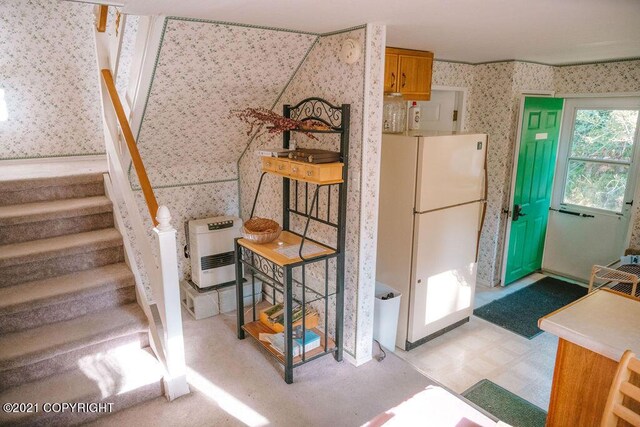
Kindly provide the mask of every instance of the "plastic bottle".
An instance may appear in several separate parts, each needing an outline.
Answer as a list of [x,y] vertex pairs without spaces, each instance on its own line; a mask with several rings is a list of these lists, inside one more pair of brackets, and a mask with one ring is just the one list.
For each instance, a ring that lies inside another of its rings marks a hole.
[[418,103],[414,101],[413,100],[412,105],[409,109],[409,122],[408,126],[410,130],[418,130],[420,127],[420,112],[421,114],[420,107],[416,104]]

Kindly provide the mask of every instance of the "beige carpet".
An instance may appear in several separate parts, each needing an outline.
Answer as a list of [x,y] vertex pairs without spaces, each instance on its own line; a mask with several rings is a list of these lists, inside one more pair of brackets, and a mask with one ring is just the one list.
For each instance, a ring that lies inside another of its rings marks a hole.
[[160,398],[98,420],[96,425],[120,426],[124,425],[147,426],[167,425],[212,426],[244,425],[303,426],[356,426],[395,406],[434,383],[403,360],[390,353],[383,362],[372,361],[358,368],[346,362],[338,363],[329,355],[294,370],[294,384],[286,385],[274,363],[251,339],[237,340],[235,336],[235,316],[226,315],[195,321],[183,310],[186,352],[192,394],[170,403]]
[[[124,408],[162,395],[160,364],[150,351],[147,319],[136,300],[134,276],[125,263],[122,237],[115,227],[111,201],[104,195],[104,177],[99,173],[51,177],[42,176],[26,179],[0,180],[0,404],[15,403],[69,403],[112,402],[116,408]],[[95,418],[99,413],[38,410],[22,412],[0,411],[0,425],[73,425]]]

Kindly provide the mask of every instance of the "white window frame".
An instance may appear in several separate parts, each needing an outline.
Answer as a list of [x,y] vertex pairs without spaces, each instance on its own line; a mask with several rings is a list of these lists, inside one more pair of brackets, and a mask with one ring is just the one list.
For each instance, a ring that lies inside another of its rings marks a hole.
[[[639,113],[627,180],[623,205],[621,212],[579,205],[564,203],[564,195],[567,183],[570,152],[577,110],[583,110],[587,109],[602,110],[606,109],[621,110],[627,109],[634,110],[640,110],[640,98],[632,97],[590,98],[580,97],[582,98],[566,98],[564,108],[557,162],[556,175],[559,185],[555,185],[552,197],[552,207],[556,209],[565,209],[580,213],[619,216],[628,216],[631,211],[631,205],[625,204],[633,200],[638,178],[638,164],[640,164],[640,151],[638,147],[640,130],[640,113]],[[606,161],[607,164],[626,164],[626,162]],[[640,199],[634,203],[640,203]]]

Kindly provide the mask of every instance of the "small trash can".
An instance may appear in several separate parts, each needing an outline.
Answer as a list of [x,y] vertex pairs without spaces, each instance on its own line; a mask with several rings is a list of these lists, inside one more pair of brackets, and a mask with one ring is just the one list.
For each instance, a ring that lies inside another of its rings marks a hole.
[[[374,310],[374,319],[373,336],[382,346],[395,353],[395,346],[399,316],[401,293],[394,289],[380,282],[376,282]],[[386,297],[392,292],[393,297],[386,299],[381,299]]]

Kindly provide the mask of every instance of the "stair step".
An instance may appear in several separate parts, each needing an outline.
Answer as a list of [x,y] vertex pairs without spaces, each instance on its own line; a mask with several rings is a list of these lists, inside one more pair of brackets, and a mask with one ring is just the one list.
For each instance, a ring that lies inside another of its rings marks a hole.
[[43,324],[67,320],[92,312],[100,311],[107,308],[134,302],[136,298],[134,276],[125,263],[118,263],[46,279],[0,288],[0,334],[8,333],[39,326]]
[[39,413],[0,413],[0,425],[75,425],[89,421],[106,414],[86,412],[44,412],[42,404],[56,402],[111,403],[112,413],[163,395],[161,382],[163,374],[162,366],[153,355],[149,348],[141,349],[121,347],[113,350],[90,355],[81,360],[76,369],[12,388],[0,394],[0,402],[30,402],[39,404]]
[[112,203],[105,195],[97,196],[60,200],[27,203],[0,207],[0,226],[5,226],[33,222],[37,222],[54,219],[66,218],[112,211]]
[[113,227],[113,209],[111,201],[105,196],[94,196],[82,198],[49,201],[0,206],[0,244],[7,244],[51,237],[106,228]]
[[119,262],[123,261],[122,237],[115,228],[105,229],[61,236],[0,246],[0,286],[9,286],[30,281],[66,274],[71,272]]
[[51,200],[55,200],[104,195],[104,183],[102,174],[83,174],[57,177],[53,177],[0,181],[0,206]]
[[103,249],[101,248],[121,245],[122,241],[120,233],[114,228],[100,230],[80,233],[6,245],[0,246],[0,267],[5,267],[28,262],[40,261],[61,256],[82,253],[88,250]]
[[45,325],[40,327],[8,334],[0,336],[0,371],[7,370],[39,362],[71,351],[81,347],[138,332],[147,331],[147,320],[142,310],[136,303],[126,305],[108,309],[69,320]]
[[147,319],[142,310],[135,302],[127,305],[116,307],[68,320],[7,334],[0,336],[0,390],[42,378],[77,367],[79,362],[88,355],[118,347],[142,348],[149,344]]
[[80,361],[91,355],[105,352],[113,349],[122,347],[133,348],[143,348],[150,345],[148,331],[130,334],[89,345],[79,347],[75,349],[35,363],[6,370],[0,370],[0,392],[30,382],[35,381],[70,370],[77,368]]

